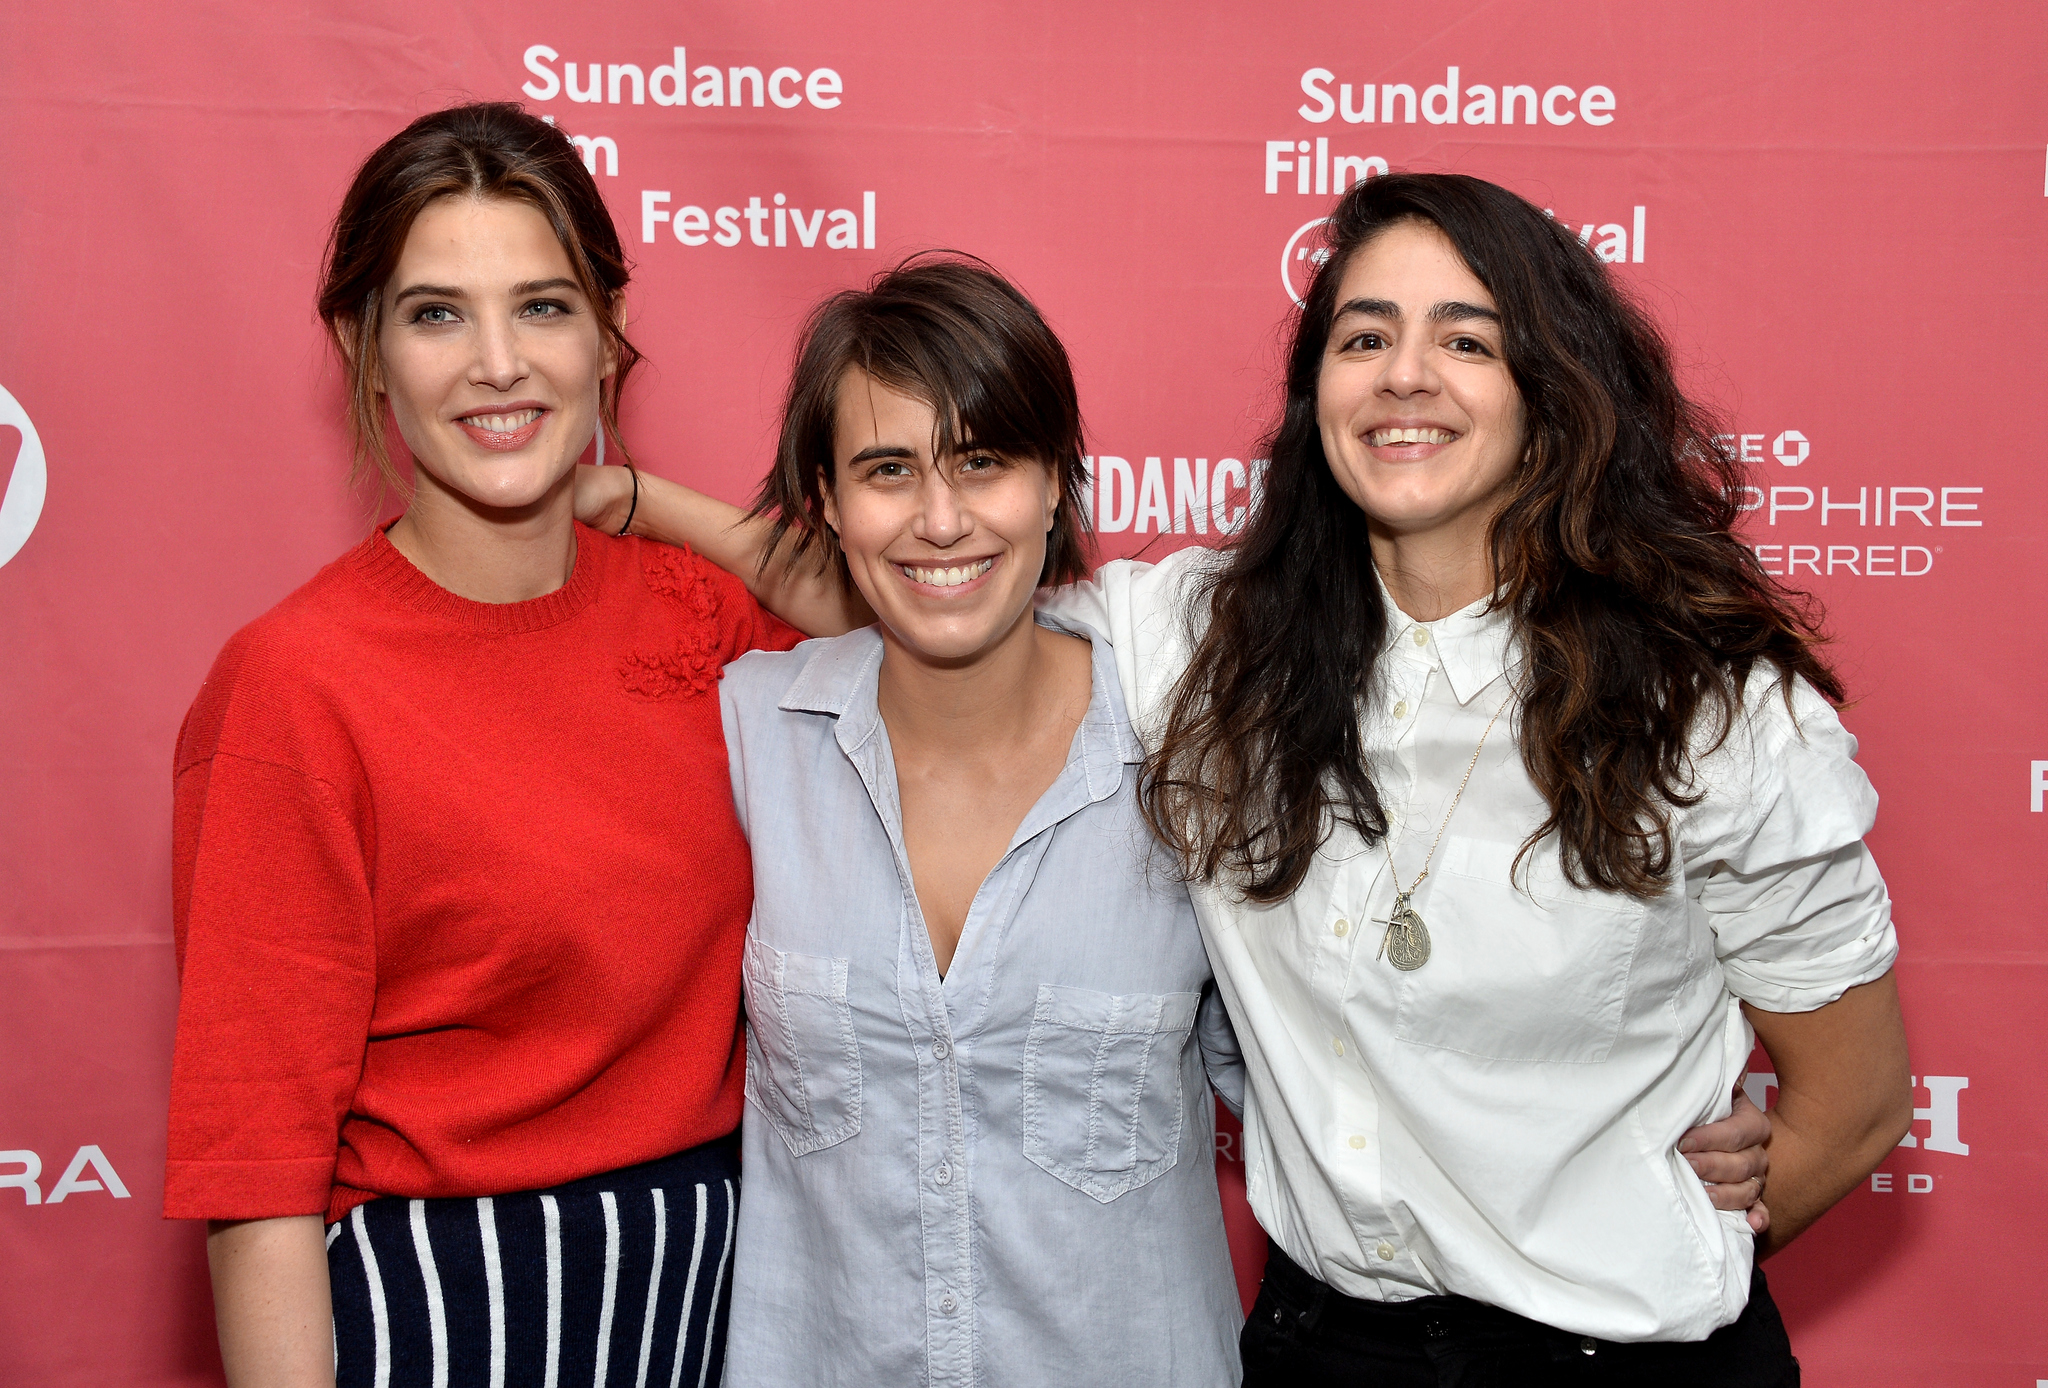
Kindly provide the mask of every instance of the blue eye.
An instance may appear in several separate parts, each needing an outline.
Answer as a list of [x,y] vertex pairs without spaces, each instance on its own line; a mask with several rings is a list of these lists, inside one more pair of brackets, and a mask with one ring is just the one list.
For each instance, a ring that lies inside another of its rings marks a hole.
[[446,323],[455,321],[453,311],[445,305],[430,305],[418,311],[412,321],[416,323]]

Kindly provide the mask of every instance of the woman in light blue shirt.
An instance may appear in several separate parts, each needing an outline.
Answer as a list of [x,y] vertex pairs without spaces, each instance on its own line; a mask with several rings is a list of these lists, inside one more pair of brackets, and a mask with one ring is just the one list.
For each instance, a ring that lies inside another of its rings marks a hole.
[[1153,853],[1134,795],[1142,752],[1126,718],[1113,655],[1099,637],[1034,621],[1034,590],[1082,573],[1080,416],[1065,351],[1026,299],[984,268],[927,259],[825,303],[807,327],[768,492],[798,544],[845,568],[879,624],[727,669],[721,693],[735,798],[753,850],[756,899],[745,966],[750,1104],[726,1380],[730,1385],[1236,1384],[1239,1309],[1213,1167],[1213,1111],[1204,1069],[1234,1098],[1242,1079],[1185,888]]

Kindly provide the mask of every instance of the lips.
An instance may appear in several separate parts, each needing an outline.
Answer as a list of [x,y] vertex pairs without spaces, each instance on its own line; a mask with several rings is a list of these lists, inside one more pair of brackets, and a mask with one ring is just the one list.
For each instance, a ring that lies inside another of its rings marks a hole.
[[519,409],[489,413],[475,413],[461,417],[456,422],[470,439],[481,447],[495,451],[515,451],[527,445],[537,436],[552,411],[537,407],[527,407]]

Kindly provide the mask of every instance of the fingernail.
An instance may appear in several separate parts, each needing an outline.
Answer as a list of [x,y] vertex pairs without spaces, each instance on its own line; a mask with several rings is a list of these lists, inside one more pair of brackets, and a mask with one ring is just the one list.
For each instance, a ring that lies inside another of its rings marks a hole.
[[1688,1154],[1695,1150],[1696,1143],[1694,1139],[1688,1138],[1683,1138],[1679,1144],[1678,1151],[1682,1154]]

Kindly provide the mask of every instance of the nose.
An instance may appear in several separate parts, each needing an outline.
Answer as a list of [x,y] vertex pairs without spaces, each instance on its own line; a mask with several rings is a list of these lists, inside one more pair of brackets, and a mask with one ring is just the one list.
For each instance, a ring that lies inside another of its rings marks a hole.
[[935,468],[925,470],[920,486],[918,511],[912,530],[916,538],[937,548],[946,548],[958,543],[974,530],[974,522],[943,468]]
[[511,320],[494,315],[485,315],[474,338],[476,353],[470,372],[471,383],[501,392],[509,392],[529,375],[518,337]]
[[1380,384],[1381,392],[1400,398],[1436,392],[1440,383],[1432,352],[1433,342],[1428,333],[1405,333],[1385,359]]

